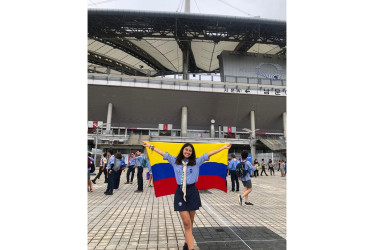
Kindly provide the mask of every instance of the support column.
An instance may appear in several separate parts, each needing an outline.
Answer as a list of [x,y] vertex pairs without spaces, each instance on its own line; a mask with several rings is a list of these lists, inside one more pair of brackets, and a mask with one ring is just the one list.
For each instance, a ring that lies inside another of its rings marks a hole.
[[188,70],[189,58],[189,50],[186,48],[184,48],[183,51],[183,80],[189,80]]
[[213,138],[215,137],[215,132],[214,125],[212,122],[210,129],[210,137]]
[[286,116],[286,112],[283,112],[282,116],[283,118],[283,122],[284,136],[285,140],[287,136],[287,131],[286,124],[287,120]]
[[253,163],[255,158],[256,150],[256,146],[254,145],[256,140],[255,127],[255,112],[253,111],[250,112],[251,128],[251,149],[252,161],[252,165]]
[[105,133],[107,134],[110,133],[111,127],[112,111],[112,105],[113,107],[112,103],[109,103],[108,105],[107,120],[107,124]]
[[218,138],[221,138],[222,131],[222,127],[220,124],[218,127]]
[[187,107],[185,106],[183,106],[182,109],[181,126],[181,137],[187,137]]
[[185,0],[185,11],[183,12],[187,13],[190,13],[190,0]]

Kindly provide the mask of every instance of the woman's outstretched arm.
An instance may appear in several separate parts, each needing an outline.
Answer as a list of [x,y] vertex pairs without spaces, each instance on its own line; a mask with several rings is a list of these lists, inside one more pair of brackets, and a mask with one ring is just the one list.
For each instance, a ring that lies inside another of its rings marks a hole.
[[148,143],[143,141],[143,145],[144,147],[148,147],[153,151],[154,151],[162,156],[164,156],[165,152],[161,151],[160,149],[156,148],[152,145]]
[[215,154],[220,152],[221,151],[225,149],[230,149],[231,147],[231,143],[229,143],[225,145],[221,148],[216,150],[214,150],[208,153],[208,155],[209,157]]

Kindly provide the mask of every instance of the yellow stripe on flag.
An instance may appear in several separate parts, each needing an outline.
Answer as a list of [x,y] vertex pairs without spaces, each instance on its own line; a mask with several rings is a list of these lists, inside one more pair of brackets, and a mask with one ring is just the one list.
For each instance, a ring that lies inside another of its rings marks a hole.
[[[155,142],[151,142],[145,141],[149,143],[164,152],[167,152],[171,155],[177,157],[182,147],[186,143],[175,143]],[[207,153],[220,148],[228,143],[190,143],[194,146],[196,157],[197,158],[201,156],[205,153]],[[210,160],[206,162],[212,162],[221,163],[227,165],[228,163],[228,149],[225,149],[220,152],[210,157]],[[150,150],[147,146],[147,154],[150,161],[151,166],[160,163],[167,163],[167,161],[163,160],[162,156],[155,152]]]

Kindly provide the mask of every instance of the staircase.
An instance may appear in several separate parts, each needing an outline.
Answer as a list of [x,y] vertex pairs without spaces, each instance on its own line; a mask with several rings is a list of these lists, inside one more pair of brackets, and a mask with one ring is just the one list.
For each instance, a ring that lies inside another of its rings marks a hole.
[[269,148],[274,151],[282,150],[286,150],[286,144],[284,140],[274,139],[270,139],[260,138],[259,140],[265,145]]

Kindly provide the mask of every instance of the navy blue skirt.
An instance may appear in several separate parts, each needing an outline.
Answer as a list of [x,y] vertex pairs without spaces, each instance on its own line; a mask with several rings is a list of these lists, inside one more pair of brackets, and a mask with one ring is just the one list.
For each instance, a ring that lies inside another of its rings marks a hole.
[[199,210],[199,207],[201,207],[201,200],[199,194],[199,192],[194,183],[190,185],[187,185],[186,190],[186,201],[184,201],[183,197],[183,193],[181,187],[183,186],[178,186],[174,197],[174,210],[177,211],[188,211]]

